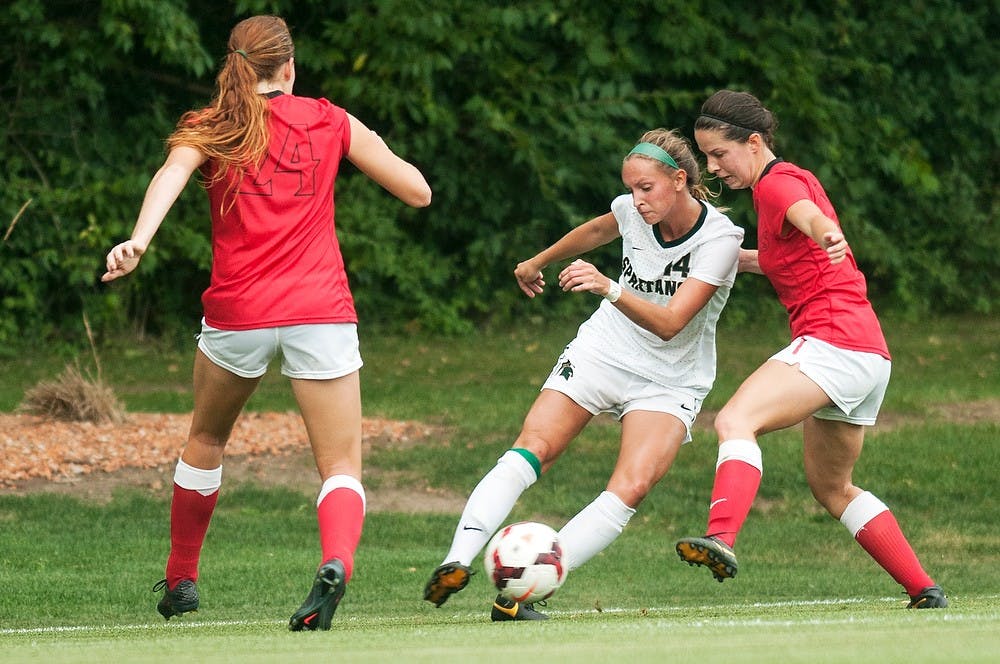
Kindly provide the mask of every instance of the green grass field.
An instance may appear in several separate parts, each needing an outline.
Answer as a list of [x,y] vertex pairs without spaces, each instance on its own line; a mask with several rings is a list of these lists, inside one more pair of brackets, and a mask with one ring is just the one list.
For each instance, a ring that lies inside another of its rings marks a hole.
[[[704,662],[819,662],[1000,661],[1000,501],[998,495],[1000,372],[1000,321],[958,318],[919,323],[887,322],[895,373],[883,412],[894,426],[872,430],[854,480],[890,504],[929,572],[946,588],[953,606],[944,611],[906,611],[902,591],[810,498],[802,473],[798,432],[781,432],[763,438],[765,472],[759,498],[739,542],[740,576],[720,585],[704,569],[684,566],[672,551],[676,537],[702,532],[716,453],[712,434],[702,428],[614,545],[571,576],[545,609],[553,618],[545,623],[490,624],[487,611],[493,594],[481,573],[439,610],[421,600],[423,584],[447,548],[458,514],[370,513],[358,554],[356,573],[329,633],[289,633],[286,620],[305,594],[319,555],[312,495],[245,484],[224,486],[201,563],[202,610],[165,623],[156,612],[152,584],[161,577],[168,544],[168,494],[121,490],[108,504],[92,504],[57,494],[0,495],[0,661],[358,661],[461,662],[519,658],[571,662],[662,661],[688,656]],[[575,323],[445,339],[424,336],[362,335],[366,366],[362,373],[366,414],[434,423],[446,433],[419,446],[379,448],[366,459],[371,487],[419,481],[464,496],[515,437],[524,413]],[[554,469],[525,494],[510,519],[532,518],[559,527],[602,488],[617,453],[618,426],[601,419],[584,432]],[[187,412],[191,348],[155,346],[116,345],[101,350],[104,376],[131,410]],[[717,408],[748,371],[784,342],[785,330],[779,325],[723,326],[720,335],[720,375],[706,408]],[[49,356],[27,348],[3,361],[8,379],[0,387],[0,411],[14,409],[26,387],[57,374],[72,355]],[[285,410],[294,407],[283,379],[270,374],[249,407],[259,410]]]

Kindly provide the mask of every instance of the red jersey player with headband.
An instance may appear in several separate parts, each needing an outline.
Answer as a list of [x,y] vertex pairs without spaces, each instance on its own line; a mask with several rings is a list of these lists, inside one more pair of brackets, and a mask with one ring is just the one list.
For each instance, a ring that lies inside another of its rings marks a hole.
[[202,547],[221,487],[223,452],[236,419],[275,355],[282,355],[281,373],[288,376],[308,434],[321,484],[316,504],[322,555],[307,598],[288,622],[292,631],[327,629],[353,572],[354,556],[364,521],[365,495],[362,483],[360,367],[357,318],[334,225],[334,183],[343,157],[406,204],[420,208],[430,203],[431,191],[419,170],[396,155],[365,125],[329,100],[292,95],[295,78],[294,47],[286,22],[276,16],[257,16],[238,23],[231,32],[225,61],[217,77],[218,92],[209,107],[184,114],[168,140],[168,155],[147,189],[131,238],[115,246],[106,257],[105,283],[134,271],[164,218],[194,171],[199,169],[208,193],[212,223],[213,260],[210,285],[203,295],[204,316],[194,363],[194,407],[190,432],[175,471],[171,509],[170,548],[164,579],[153,588],[164,592],[156,608],[166,619],[199,609],[198,568]]
[[695,123],[695,140],[707,159],[707,169],[732,189],[751,188],[758,219],[758,250],[741,252],[741,271],[757,272],[768,277],[789,315],[792,341],[747,378],[715,418],[719,453],[705,536],[680,539],[675,548],[683,561],[708,567],[719,582],[736,575],[739,566],[733,548],[760,485],[763,466],[758,436],[802,423],[805,476],[815,498],[906,591],[910,608],[940,608],[949,605],[944,593],[923,568],[888,507],[873,494],[852,484],[852,471],[862,449],[865,425],[874,424],[889,380],[891,360],[878,319],[867,297],[866,280],[858,268],[826,193],[813,173],[775,157],[772,137],[777,124],[773,114],[749,93],[721,90],[706,100]]

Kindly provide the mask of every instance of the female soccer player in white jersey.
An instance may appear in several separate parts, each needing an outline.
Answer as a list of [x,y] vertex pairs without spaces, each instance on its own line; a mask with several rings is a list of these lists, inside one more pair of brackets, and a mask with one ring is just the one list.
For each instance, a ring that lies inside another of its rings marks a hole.
[[[472,491],[454,534],[451,548],[426,585],[424,599],[439,606],[468,583],[471,563],[511,511],[520,494],[545,473],[595,414],[609,412],[621,420],[620,454],[605,490],[558,532],[569,569],[577,568],[611,544],[621,533],[641,501],[668,471],[682,444],[690,440],[690,428],[716,376],[715,327],[735,277],[743,232],[710,203],[689,143],[676,132],[660,129],[647,132],[624,159],[621,176],[629,193],[613,200],[610,211],[583,224],[514,270],[517,283],[529,298],[543,291],[543,270],[549,265],[579,255],[620,238],[622,242],[622,271],[617,279],[608,278],[590,263],[577,258],[559,273],[559,286],[565,292],[594,294],[605,298],[561,355],[527,415],[519,437]],[[492,609],[492,620],[526,620],[546,618],[533,607],[497,597]]]

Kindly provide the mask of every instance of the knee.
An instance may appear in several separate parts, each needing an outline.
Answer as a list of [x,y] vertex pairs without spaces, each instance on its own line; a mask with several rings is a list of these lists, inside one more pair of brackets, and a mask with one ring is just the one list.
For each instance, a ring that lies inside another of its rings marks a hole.
[[809,484],[810,491],[814,499],[822,505],[829,495],[829,491],[827,487],[823,486],[819,483],[814,482],[810,479]]
[[188,438],[187,443],[181,455],[181,460],[197,468],[208,469],[215,468],[221,465],[224,455],[226,440],[218,437],[206,434],[192,434]]
[[229,437],[228,431],[223,434],[203,431],[191,432],[188,437],[188,446],[196,446],[206,448],[213,448],[219,450],[223,449],[226,445]]
[[737,428],[741,424],[743,419],[733,407],[726,406],[715,415],[714,422],[714,427],[719,440],[723,441],[738,437]]
[[852,483],[848,482],[831,481],[823,478],[807,477],[810,490],[815,500],[834,518],[839,518],[850,499],[852,492],[856,493]]
[[652,489],[653,482],[644,478],[636,477],[614,477],[608,483],[607,490],[615,494],[627,506],[634,509],[638,507],[639,505]]
[[519,448],[527,450],[537,458],[541,465],[543,472],[557,459],[561,451],[543,436],[536,433],[526,431],[522,431],[511,447],[515,448]]

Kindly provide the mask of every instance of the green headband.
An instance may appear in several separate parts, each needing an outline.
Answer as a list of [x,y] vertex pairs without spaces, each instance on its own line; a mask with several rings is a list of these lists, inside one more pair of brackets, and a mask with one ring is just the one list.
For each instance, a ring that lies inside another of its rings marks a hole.
[[629,155],[638,154],[655,159],[677,170],[681,170],[677,163],[671,155],[660,147],[654,144],[646,142],[643,142],[636,145],[629,153]]

